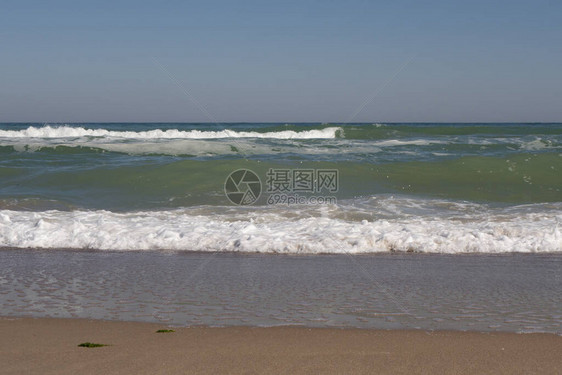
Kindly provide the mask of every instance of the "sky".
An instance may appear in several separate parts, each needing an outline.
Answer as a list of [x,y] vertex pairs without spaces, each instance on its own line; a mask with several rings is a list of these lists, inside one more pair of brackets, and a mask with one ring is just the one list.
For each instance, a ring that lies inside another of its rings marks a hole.
[[400,1],[266,1],[169,1],[149,2],[126,0],[102,1],[0,1],[0,122],[70,123],[75,122],[331,122],[562,122],[562,0],[496,1]]

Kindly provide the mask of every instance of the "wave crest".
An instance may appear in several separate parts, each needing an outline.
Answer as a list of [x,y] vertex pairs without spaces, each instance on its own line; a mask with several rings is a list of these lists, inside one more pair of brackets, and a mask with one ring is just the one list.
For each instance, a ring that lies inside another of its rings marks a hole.
[[562,252],[562,234],[560,228],[562,217],[559,211],[538,213],[495,214],[467,219],[416,217],[396,219],[349,221],[331,217],[288,218],[285,214],[271,213],[250,219],[228,214],[221,215],[182,210],[126,213],[115,213],[107,211],[55,211],[31,212],[4,210],[0,211],[0,247],[35,248],[63,248],[117,250],[172,250],[306,254],[329,253],[371,253],[401,251],[405,252],[448,253]]
[[0,130],[0,137],[5,138],[69,138],[92,137],[131,139],[208,139],[231,138],[261,138],[284,139],[333,139],[343,132],[342,128],[338,127],[332,127],[300,131],[289,130],[269,132],[237,131],[227,129],[215,131],[187,130],[170,129],[166,130],[158,129],[143,131],[115,131],[104,129],[89,129],[81,127],[63,126],[53,127],[48,125],[41,127],[35,127],[31,126],[26,129],[20,130]]

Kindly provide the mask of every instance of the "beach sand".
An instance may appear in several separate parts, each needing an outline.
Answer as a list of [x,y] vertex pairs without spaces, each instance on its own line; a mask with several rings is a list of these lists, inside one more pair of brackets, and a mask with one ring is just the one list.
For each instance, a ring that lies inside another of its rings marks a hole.
[[[389,331],[350,329],[313,329],[297,327],[256,328],[248,327],[216,328],[175,328],[175,333],[156,333],[157,329],[169,328],[164,325],[148,323],[99,321],[79,319],[0,318],[0,374],[187,374],[191,373],[204,374],[267,374],[271,373],[298,374],[328,373],[333,374],[440,374],[562,374],[562,337],[551,334],[528,334],[461,332]],[[111,346],[96,348],[77,347],[82,342],[104,343]]]

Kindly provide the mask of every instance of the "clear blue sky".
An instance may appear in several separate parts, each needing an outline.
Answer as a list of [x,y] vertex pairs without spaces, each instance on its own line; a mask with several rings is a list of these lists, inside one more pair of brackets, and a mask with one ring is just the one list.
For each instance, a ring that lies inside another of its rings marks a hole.
[[118,1],[4,1],[0,1],[0,121],[72,122],[107,121],[201,121],[340,122],[349,120],[374,122],[407,121],[562,121],[562,0],[494,1],[171,1],[164,2]]

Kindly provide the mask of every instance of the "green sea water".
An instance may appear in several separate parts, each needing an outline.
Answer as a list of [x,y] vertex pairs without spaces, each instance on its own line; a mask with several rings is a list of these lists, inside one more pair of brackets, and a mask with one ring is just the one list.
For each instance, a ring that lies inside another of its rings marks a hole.
[[[31,208],[37,206],[97,208],[121,210],[228,204],[224,191],[224,180],[231,171],[242,168],[253,170],[264,180],[268,169],[335,169],[339,171],[340,182],[337,197],[344,200],[381,194],[405,194],[413,196],[515,204],[562,201],[562,124],[323,124],[228,124],[223,126],[204,124],[80,124],[61,127],[26,124],[2,124],[0,128],[0,205]],[[155,130],[177,132],[175,137],[146,134]],[[101,136],[88,134],[87,129],[106,130],[107,134]],[[315,138],[311,131],[324,131],[325,138]],[[265,138],[251,137],[252,133],[271,135]],[[222,136],[216,133],[226,128],[231,132]],[[27,130],[32,125],[36,135]],[[251,133],[248,137],[237,134]]]
[[244,124],[130,124],[0,124],[0,247],[86,248],[121,250],[163,249],[170,250],[319,253],[402,251],[459,253],[472,252],[562,252],[562,124]]

